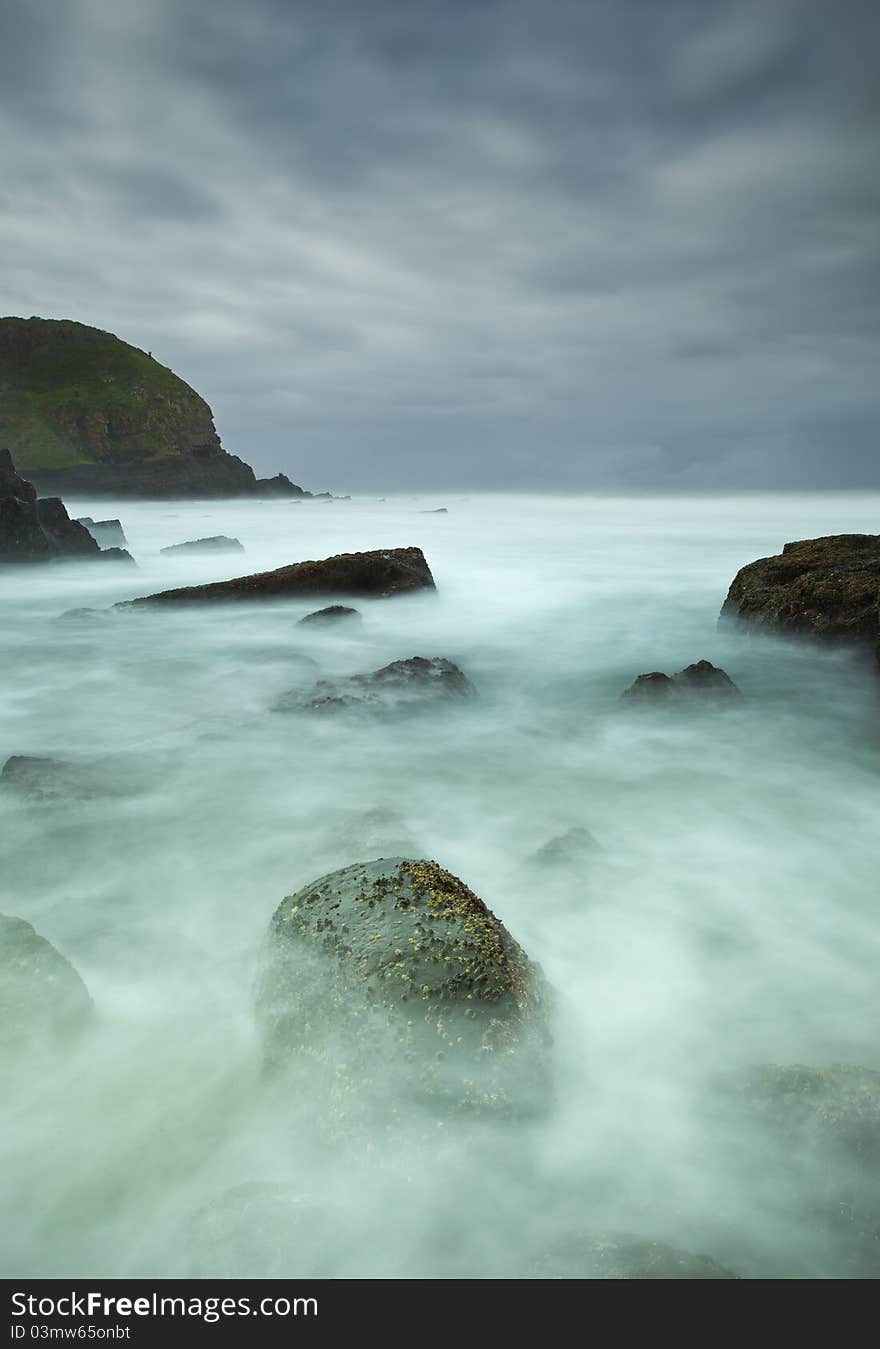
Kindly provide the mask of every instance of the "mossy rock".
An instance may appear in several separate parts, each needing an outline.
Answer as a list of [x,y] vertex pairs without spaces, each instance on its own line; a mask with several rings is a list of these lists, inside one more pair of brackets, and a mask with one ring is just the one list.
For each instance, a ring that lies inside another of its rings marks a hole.
[[495,916],[465,884],[434,861],[397,857],[356,864],[322,877],[281,902],[272,920],[256,1006],[268,1065],[312,1071],[341,1109],[394,1078],[394,1092],[434,1105],[525,1112],[546,1106],[549,1094],[549,999],[543,976]]

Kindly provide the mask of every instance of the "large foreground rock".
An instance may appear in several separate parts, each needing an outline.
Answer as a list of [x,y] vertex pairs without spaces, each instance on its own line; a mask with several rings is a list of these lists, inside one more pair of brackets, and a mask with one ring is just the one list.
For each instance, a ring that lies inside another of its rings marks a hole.
[[0,450],[0,563],[23,563],[44,562],[64,557],[88,559],[101,557],[99,545],[85,527],[70,518],[61,500],[56,498],[37,499],[35,487],[17,473],[8,450]]
[[475,688],[458,666],[445,658],[417,656],[393,662],[375,671],[338,680],[319,680],[309,689],[291,689],[281,696],[275,706],[278,711],[334,712],[346,709],[380,713],[397,713],[420,709],[428,705],[456,701],[474,696]]
[[224,602],[318,596],[356,596],[383,598],[420,589],[435,589],[435,582],[420,547],[407,547],[339,555],[321,560],[300,562],[270,571],[223,581],[175,589],[124,603],[121,607],[166,603]]
[[875,645],[880,637],[880,535],[858,535],[850,534],[786,543],[781,554],[756,561],[742,568],[734,579],[720,614],[723,620],[734,620],[758,628],[782,633],[805,634],[819,639]]
[[272,919],[257,1005],[267,1064],[314,1074],[342,1115],[372,1095],[387,1098],[389,1110],[403,1092],[438,1105],[528,1110],[545,1105],[548,1091],[548,997],[542,975],[487,906],[461,881],[434,862],[397,857],[356,864],[324,876],[283,901]]
[[92,1016],[93,1006],[85,985],[71,964],[27,922],[19,918],[0,914],[0,1059],[25,1057],[33,1053],[63,1047],[85,1028]]

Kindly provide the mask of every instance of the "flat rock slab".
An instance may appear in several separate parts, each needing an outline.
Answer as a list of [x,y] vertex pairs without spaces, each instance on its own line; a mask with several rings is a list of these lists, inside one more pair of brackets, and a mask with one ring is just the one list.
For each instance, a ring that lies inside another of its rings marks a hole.
[[116,607],[131,607],[163,603],[231,602],[241,600],[263,600],[307,596],[358,596],[382,598],[423,589],[436,589],[433,577],[420,547],[409,547],[338,555],[318,561],[304,561],[270,571],[218,582],[175,589],[123,603]]
[[337,622],[355,619],[360,620],[362,616],[356,608],[342,605],[332,605],[313,612],[298,621],[301,624],[335,625]]

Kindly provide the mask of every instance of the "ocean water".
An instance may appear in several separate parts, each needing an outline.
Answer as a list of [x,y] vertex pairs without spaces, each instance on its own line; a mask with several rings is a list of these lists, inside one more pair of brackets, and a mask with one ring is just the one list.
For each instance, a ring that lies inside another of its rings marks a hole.
[[[70,514],[120,518],[139,568],[77,564],[0,571],[0,755],[46,755],[99,766],[104,795],[33,803],[0,791],[0,911],[27,919],[76,965],[97,1006],[96,1030],[58,1060],[19,1069],[2,1111],[0,1264],[10,1276],[170,1276],[192,1274],[516,1275],[581,1232],[623,1232],[705,1254],[744,1274],[832,1275],[846,1266],[833,1234],[810,1223],[816,1175],[778,1180],[759,1128],[715,1110],[716,1083],[754,1064],[852,1064],[877,1069],[880,729],[877,682],[853,654],[717,628],[718,612],[737,568],[796,539],[837,532],[877,532],[880,497],[860,494],[675,499],[453,495],[340,501],[191,503],[69,502]],[[340,1142],[327,1133],[318,1104],[265,1082],[253,1012],[254,987],[268,923],[281,898],[335,867],[400,850],[400,843],[459,874],[504,922],[555,988],[553,1090],[544,1115],[524,1121],[432,1121],[414,1124],[408,1146],[380,1131]],[[164,609],[59,621],[60,613],[344,551],[417,544],[425,550],[438,591],[359,605],[364,622],[331,631],[296,626],[315,603]],[[478,687],[478,700],[405,720],[281,715],[271,709],[281,692],[317,677],[359,673],[414,654],[454,659]],[[675,671],[703,657],[726,669],[745,695],[735,706],[673,713],[621,704],[620,693],[641,671]],[[535,865],[533,853],[571,827],[588,827],[600,847],[550,869]],[[161,546],[223,532],[242,540],[246,555],[161,557]]]

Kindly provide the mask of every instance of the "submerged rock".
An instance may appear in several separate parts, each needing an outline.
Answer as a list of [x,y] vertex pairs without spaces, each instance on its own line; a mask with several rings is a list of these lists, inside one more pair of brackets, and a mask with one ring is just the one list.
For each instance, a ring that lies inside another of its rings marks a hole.
[[0,914],[0,1058],[26,1056],[36,1052],[61,1048],[72,1041],[88,1024],[93,1014],[93,1005],[84,983],[70,962],[63,956],[27,922],[17,917]]
[[85,526],[102,549],[115,548],[127,548],[127,541],[121,523],[118,519],[109,519],[97,521],[90,517],[79,517],[76,522]]
[[186,555],[195,553],[236,552],[245,552],[244,546],[235,538],[224,536],[210,536],[204,538],[167,546],[160,549],[160,553],[164,555]]
[[701,660],[686,667],[671,677],[661,672],[655,672],[639,675],[630,687],[624,691],[622,698],[665,701],[684,696],[697,695],[723,699],[741,697],[741,692],[725,671],[706,660]]
[[590,830],[583,826],[574,826],[551,839],[533,854],[530,860],[536,865],[549,868],[583,863],[593,857],[601,850],[598,842]]
[[561,1238],[552,1243],[536,1261],[530,1273],[531,1277],[546,1279],[653,1280],[698,1279],[734,1279],[738,1276],[722,1266],[709,1256],[687,1252],[665,1243],[621,1233],[587,1232]]
[[723,1129],[732,1142],[728,1165],[733,1182],[747,1195],[752,1187],[763,1205],[770,1202],[795,1230],[804,1232],[804,1248],[794,1255],[794,1276],[880,1278],[880,1072],[854,1065],[835,1064],[824,1067],[797,1065],[763,1065],[727,1074],[719,1083]]
[[188,1261],[187,1278],[311,1278],[332,1277],[336,1270],[339,1246],[345,1235],[341,1216],[326,1203],[302,1199],[283,1186],[265,1182],[250,1182],[233,1187],[201,1209],[187,1225],[183,1245]]
[[175,603],[277,599],[286,597],[347,595],[383,598],[420,589],[435,589],[435,584],[421,548],[409,547],[339,555],[318,561],[305,561],[265,572],[223,581],[166,591],[124,603],[118,607],[140,606],[158,603]]
[[84,799],[130,795],[138,789],[138,779],[130,764],[116,760],[106,761],[91,760],[75,762],[48,757],[14,755],[7,760],[0,771],[0,786],[32,801],[54,802],[70,799]]
[[[256,1006],[267,1064],[315,1073],[341,1112],[363,1096],[386,1095],[389,1110],[402,1091],[420,1099],[453,1105],[519,1111],[543,1107],[548,1098],[548,996],[542,975],[491,911],[465,884],[435,862],[397,857],[353,865],[322,877],[282,902],[272,920]],[[402,1087],[386,1090],[391,1077],[404,1079]]]
[[414,657],[394,662],[375,671],[339,680],[320,680],[309,690],[293,689],[283,694],[276,704],[276,710],[332,712],[347,709],[384,713],[396,713],[421,709],[427,705],[471,698],[475,693],[474,687],[457,665],[444,658]]
[[721,612],[722,620],[733,620],[752,627],[782,633],[807,635],[823,640],[846,641],[873,647],[880,638],[880,535],[845,534],[786,543],[781,554],[758,560],[741,568],[731,585]]
[[333,624],[340,620],[361,619],[361,614],[356,608],[342,605],[332,605],[313,612],[299,620],[299,624]]

